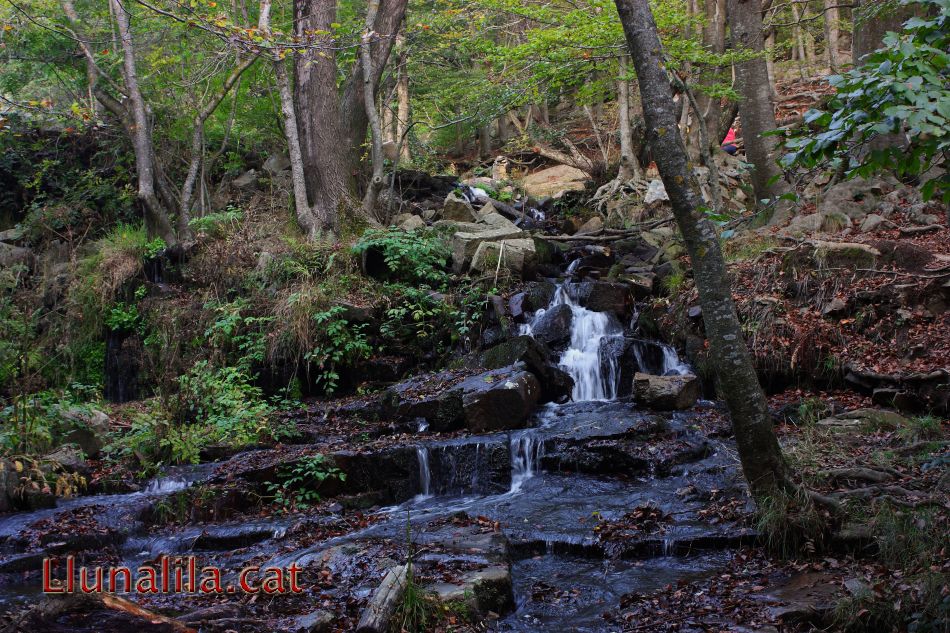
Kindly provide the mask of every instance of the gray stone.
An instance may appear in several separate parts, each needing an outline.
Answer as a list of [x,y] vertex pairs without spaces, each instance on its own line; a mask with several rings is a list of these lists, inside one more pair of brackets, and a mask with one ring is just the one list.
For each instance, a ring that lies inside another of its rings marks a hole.
[[570,339],[573,320],[573,313],[569,305],[561,304],[548,309],[544,313],[537,316],[535,321],[532,325],[532,334],[539,342],[557,347],[567,343]]
[[819,212],[824,213],[835,211],[842,213],[851,219],[860,221],[867,215],[875,210],[879,201],[883,198],[885,188],[891,188],[889,184],[880,179],[853,179],[838,183],[831,187],[820,201],[819,206]]
[[479,245],[483,242],[515,239],[523,236],[524,232],[509,221],[497,214],[489,214],[481,218],[481,222],[477,224],[468,224],[452,236],[452,251],[453,269],[458,273],[464,272],[470,265]]
[[405,213],[396,216],[393,221],[399,228],[405,231],[412,231],[425,228],[427,223],[419,216],[413,214]]
[[862,222],[859,230],[864,233],[871,232],[879,227],[886,221],[883,216],[876,214],[867,215]]
[[264,171],[271,175],[275,175],[288,169],[291,167],[291,163],[288,157],[283,154],[279,153],[277,154],[273,154],[266,159],[262,167]]
[[332,630],[334,617],[330,612],[319,610],[314,612],[297,617],[295,621],[293,630],[297,633],[326,633]]
[[531,373],[525,370],[523,363],[513,367],[494,370],[468,378],[459,385],[463,392],[462,400],[466,427],[470,431],[478,433],[522,428],[526,419],[536,406],[541,396],[541,387],[537,378]]
[[846,314],[848,305],[845,300],[838,298],[832,298],[822,309],[822,315],[830,317],[838,317]]
[[22,266],[29,270],[33,268],[35,262],[35,258],[31,249],[12,245],[5,242],[0,242],[0,268],[7,268],[15,266]]
[[579,235],[596,233],[602,230],[604,226],[603,220],[600,215],[595,215],[585,222],[576,232]]
[[103,447],[108,441],[107,435],[110,431],[110,419],[108,415],[96,409],[86,410],[79,408],[73,408],[66,412],[63,417],[69,422],[70,429],[63,438],[64,443],[76,444],[87,458],[94,459],[98,457]]
[[637,372],[634,377],[634,395],[637,403],[652,409],[663,410],[680,410],[687,409],[693,406],[700,395],[700,383],[697,377],[693,375],[665,376],[656,376]]
[[522,362],[539,380],[542,388],[540,403],[563,400],[571,394],[573,387],[573,379],[565,372],[560,369],[551,361],[552,355],[550,350],[542,343],[531,336],[522,335],[512,338],[499,344],[484,352],[479,359],[480,364],[487,369],[496,369]]
[[669,201],[669,197],[666,191],[662,180],[658,179],[654,179],[649,182],[647,191],[643,200],[644,204],[649,204],[662,201]]
[[508,239],[495,242],[480,242],[472,259],[470,268],[472,271],[491,274],[498,270],[506,270],[519,279],[529,279],[534,277],[537,266],[537,257],[533,239]]
[[232,185],[239,189],[245,189],[256,188],[258,181],[258,175],[255,169],[250,169],[233,180]]
[[583,191],[589,178],[587,174],[576,168],[565,165],[558,165],[534,173],[527,176],[522,180],[522,185],[527,195],[538,199],[550,196],[555,196],[566,191]]
[[471,204],[462,196],[454,192],[450,192],[444,202],[442,210],[442,219],[446,220],[462,222],[475,222],[478,218]]
[[618,316],[623,316],[628,314],[633,304],[633,293],[630,284],[618,282],[610,282],[590,281],[570,284],[567,290],[574,299],[582,306],[590,310],[600,312],[611,312]]

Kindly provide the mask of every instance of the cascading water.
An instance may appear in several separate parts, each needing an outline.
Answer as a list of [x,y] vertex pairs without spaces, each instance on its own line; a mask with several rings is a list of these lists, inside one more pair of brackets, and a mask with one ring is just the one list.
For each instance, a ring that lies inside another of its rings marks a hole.
[[570,342],[568,347],[561,356],[558,364],[575,380],[572,395],[574,401],[609,400],[616,398],[619,366],[616,358],[607,359],[605,372],[601,361],[600,350],[602,338],[614,336],[622,336],[622,330],[609,314],[589,310],[579,305],[570,292],[570,285],[566,283],[560,286],[556,292],[550,307],[561,305],[569,306],[573,315]]
[[510,453],[511,457],[511,485],[510,492],[514,493],[520,491],[525,481],[533,477],[537,470],[537,465],[541,443],[536,441],[530,431],[518,436],[512,436]]
[[425,446],[420,446],[416,448],[419,467],[420,489],[420,493],[416,499],[425,499],[431,497],[431,472],[429,462],[429,449]]

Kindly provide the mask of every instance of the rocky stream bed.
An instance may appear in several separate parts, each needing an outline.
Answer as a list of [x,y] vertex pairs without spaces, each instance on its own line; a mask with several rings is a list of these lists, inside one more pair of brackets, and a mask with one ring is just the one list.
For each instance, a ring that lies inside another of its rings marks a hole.
[[[698,400],[698,384],[670,347],[638,338],[630,299],[606,283],[558,285],[547,307],[530,311],[518,336],[491,357],[478,359],[479,370],[462,369],[413,378],[375,396],[290,413],[303,431],[300,442],[248,451],[217,462],[173,469],[138,490],[60,500],[55,507],[0,515],[0,609],[7,611],[8,630],[55,631],[199,630],[204,631],[358,631],[368,605],[377,601],[379,584],[411,560],[414,582],[438,596],[445,608],[431,630],[564,631],[611,631],[629,628],[609,617],[628,597],[723,573],[735,556],[757,540],[749,520],[751,508],[725,417],[715,402]],[[219,595],[162,593],[129,596],[153,613],[163,613],[175,621],[154,624],[93,602],[58,610],[31,609],[41,595],[43,559],[57,558],[56,578],[68,554],[87,565],[161,566],[164,557],[194,556],[198,566],[213,565],[223,570],[223,585],[237,586],[239,570],[249,565],[300,568],[301,592],[267,596],[227,590]],[[266,514],[255,505],[280,468],[317,454],[327,455],[347,477],[320,488],[324,500],[303,513]],[[763,595],[762,605],[787,606],[788,599]],[[318,422],[331,416],[348,422],[332,428]]]

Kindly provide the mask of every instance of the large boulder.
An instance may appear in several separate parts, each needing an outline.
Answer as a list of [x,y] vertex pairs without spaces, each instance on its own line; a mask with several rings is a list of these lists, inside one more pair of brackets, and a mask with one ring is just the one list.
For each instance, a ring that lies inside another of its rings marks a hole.
[[19,265],[32,270],[35,260],[33,252],[29,248],[16,246],[4,242],[0,242],[0,268],[7,268]]
[[538,378],[525,369],[525,365],[520,363],[510,367],[494,370],[473,376],[460,383],[458,387],[462,390],[465,424],[469,431],[478,433],[522,428],[528,416],[538,404],[542,391]]
[[687,409],[693,406],[700,396],[701,386],[698,378],[693,375],[665,376],[657,376],[637,372],[634,377],[633,383],[634,395],[636,402],[651,409],[662,410],[680,410]]
[[441,218],[445,220],[461,222],[474,222],[479,218],[469,201],[455,192],[450,192],[443,203]]
[[263,170],[272,176],[276,175],[290,168],[291,167],[291,163],[288,157],[281,153],[276,153],[269,156],[264,162],[262,166]]
[[879,203],[887,191],[894,187],[883,180],[877,179],[866,180],[862,179],[853,179],[837,183],[829,189],[820,200],[819,209],[820,213],[836,212],[843,213],[851,219],[860,221],[866,216],[876,210]]
[[101,411],[94,409],[88,409],[76,407],[68,410],[63,414],[68,430],[63,438],[64,443],[77,445],[85,456],[92,459],[97,458],[108,439],[107,436],[110,430],[110,419],[108,415]]
[[524,363],[529,371],[539,379],[541,387],[541,403],[553,401],[562,401],[569,397],[573,389],[573,380],[570,375],[560,369],[551,361],[552,353],[545,345],[531,336],[522,335],[514,337],[487,350],[480,356],[480,364],[487,369],[497,369],[520,362]]
[[452,258],[454,272],[461,273],[468,269],[481,243],[521,238],[525,233],[505,218],[497,214],[490,214],[480,217],[479,223],[464,224],[452,237]]
[[630,284],[615,282],[586,281],[569,285],[568,291],[573,298],[582,306],[589,310],[601,312],[611,312],[620,317],[629,314],[633,304],[633,294]]
[[525,177],[521,184],[528,195],[538,199],[552,196],[565,191],[583,191],[589,178],[586,173],[574,167],[563,165],[559,165],[536,172]]
[[519,279],[529,279],[535,276],[537,265],[537,256],[533,239],[508,239],[495,242],[481,242],[478,246],[471,262],[470,270],[477,272],[492,274],[497,270],[503,269],[508,271],[515,277]]
[[550,308],[535,317],[532,327],[532,335],[540,342],[555,347],[559,347],[569,342],[571,335],[571,329],[573,321],[573,312],[570,306],[561,304]]

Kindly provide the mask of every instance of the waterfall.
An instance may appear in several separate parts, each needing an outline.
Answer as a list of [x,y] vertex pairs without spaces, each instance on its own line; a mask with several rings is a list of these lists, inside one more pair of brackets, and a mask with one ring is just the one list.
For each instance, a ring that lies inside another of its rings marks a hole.
[[420,446],[416,449],[419,466],[420,484],[421,493],[417,495],[417,499],[423,499],[431,497],[431,474],[429,462],[429,449],[425,446]]
[[660,344],[662,351],[662,375],[668,376],[671,375],[683,375],[692,373],[691,368],[680,360],[676,351],[671,345],[665,344]]
[[511,466],[512,470],[510,492],[514,493],[521,489],[525,481],[533,477],[537,469],[542,443],[537,441],[530,431],[517,436],[512,436],[510,443]]
[[573,316],[570,342],[559,361],[559,366],[575,380],[572,395],[574,401],[608,400],[616,398],[619,369],[617,358],[610,358],[607,375],[603,375],[601,360],[599,352],[601,341],[605,337],[622,335],[622,331],[607,313],[592,311],[580,306],[571,295],[566,284],[562,284],[558,289],[550,306],[565,305],[570,306]]

